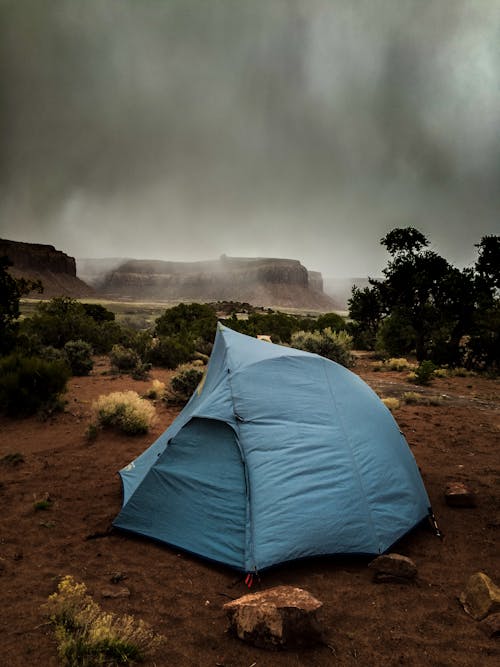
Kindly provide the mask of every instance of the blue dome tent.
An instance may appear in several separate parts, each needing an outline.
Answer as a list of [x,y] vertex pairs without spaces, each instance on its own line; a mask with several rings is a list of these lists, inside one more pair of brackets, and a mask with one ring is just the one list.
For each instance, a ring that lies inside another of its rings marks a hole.
[[430,513],[430,503],[413,456],[389,410],[360,378],[342,366],[317,355],[251,338],[233,331],[219,324],[213,350],[203,381],[170,427],[141,455],[120,471],[123,487],[123,506],[113,525],[226,564],[244,572],[254,572],[293,559],[319,555],[383,553]]

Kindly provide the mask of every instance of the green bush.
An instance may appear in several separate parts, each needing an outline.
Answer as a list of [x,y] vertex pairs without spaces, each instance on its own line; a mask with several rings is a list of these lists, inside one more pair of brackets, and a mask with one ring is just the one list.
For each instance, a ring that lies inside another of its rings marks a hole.
[[[37,352],[34,356],[39,356],[44,359],[48,361],[59,361],[65,363],[69,366],[69,362],[68,357],[64,349],[58,349],[51,346],[40,346]],[[32,356],[34,355],[26,355],[28,356]]]
[[109,357],[113,368],[119,371],[132,371],[137,367],[140,362],[139,355],[132,349],[123,347],[122,345],[117,344],[112,347]]
[[64,392],[70,372],[66,363],[59,361],[49,361],[36,357],[27,357],[16,354],[12,354],[0,360],[0,411],[10,416],[29,416],[41,410],[46,409],[58,401],[60,394]]
[[90,317],[97,322],[101,323],[107,321],[115,321],[115,314],[100,304],[82,303],[82,306],[84,310],[86,315]]
[[148,361],[154,365],[172,369],[177,368],[180,364],[188,362],[192,358],[195,351],[193,342],[190,338],[182,340],[179,336],[160,336],[154,343],[149,352],[148,357]]
[[86,376],[93,370],[92,348],[90,344],[82,340],[73,340],[66,343],[64,347],[64,351],[67,357],[71,371],[74,376]]
[[171,398],[176,402],[183,403],[187,402],[198,386],[203,377],[203,372],[197,368],[189,367],[180,370],[172,379],[170,385],[172,397]]
[[332,331],[340,331],[346,329],[346,325],[345,318],[334,312],[330,312],[319,316],[314,324],[314,329],[321,331],[329,327]]
[[269,335],[274,343],[290,343],[291,337],[293,332],[299,329],[298,323],[304,324],[303,320],[287,314],[279,312],[260,313],[254,312],[249,315],[248,319],[244,320],[239,320],[234,316],[225,322],[230,328],[241,333],[254,337],[258,335]]
[[315,353],[341,364],[346,367],[351,368],[354,364],[354,359],[351,352],[352,346],[352,337],[345,331],[334,332],[328,327],[322,331],[306,332],[302,331],[292,334],[291,341],[292,347],[310,352]]
[[60,349],[68,342],[74,340],[81,340],[90,344],[95,352],[99,354],[109,352],[113,344],[120,342],[126,334],[117,322],[108,318],[98,309],[93,308],[88,312],[90,306],[68,297],[57,297],[47,302],[42,302],[38,304],[33,315],[22,321],[21,326],[21,332],[27,336],[36,336],[42,345],[54,347]]
[[376,349],[385,351],[390,357],[401,357],[415,349],[416,341],[416,336],[415,331],[408,320],[398,314],[393,314],[382,321],[379,327],[376,339]]
[[159,336],[174,337],[179,336],[185,339],[189,338],[193,340],[200,338],[209,343],[213,341],[215,337],[217,321],[217,317],[214,309],[211,305],[195,303],[187,304],[182,303],[177,306],[166,310],[164,314],[156,320],[155,334]]
[[411,380],[413,383],[421,385],[429,385],[433,378],[436,367],[432,361],[428,360],[423,360],[419,365],[414,371],[412,375]]
[[136,392],[132,391],[114,392],[108,395],[101,395],[93,404],[93,408],[99,425],[103,427],[111,427],[129,435],[133,435],[147,433],[153,422],[155,417],[155,408],[147,400],[140,398]]

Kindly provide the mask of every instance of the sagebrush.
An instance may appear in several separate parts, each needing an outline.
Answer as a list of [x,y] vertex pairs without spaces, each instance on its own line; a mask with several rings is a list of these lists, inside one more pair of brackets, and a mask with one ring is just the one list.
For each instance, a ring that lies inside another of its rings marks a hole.
[[102,427],[110,427],[115,428],[121,432],[131,435],[147,433],[154,422],[156,414],[154,406],[146,400],[141,398],[135,391],[126,391],[124,392],[116,392],[106,395],[101,395],[92,405],[98,424]]
[[60,582],[56,592],[51,595],[44,606],[44,610],[55,630],[59,656],[66,667],[88,667],[100,665],[110,667],[129,664],[143,660],[154,653],[164,641],[163,637],[155,633],[148,624],[129,615],[120,616],[103,611],[88,593],[85,584],[76,582],[72,576],[66,575]]
[[179,403],[183,403],[187,402],[202,380],[203,376],[203,372],[198,367],[194,367],[189,365],[186,365],[179,368],[178,372],[173,377],[170,384],[170,390],[168,398],[169,402]]
[[354,365],[354,358],[351,352],[353,339],[345,330],[335,331],[328,327],[321,331],[301,331],[293,333],[291,337],[291,346],[295,348],[318,354],[345,366],[349,368]]

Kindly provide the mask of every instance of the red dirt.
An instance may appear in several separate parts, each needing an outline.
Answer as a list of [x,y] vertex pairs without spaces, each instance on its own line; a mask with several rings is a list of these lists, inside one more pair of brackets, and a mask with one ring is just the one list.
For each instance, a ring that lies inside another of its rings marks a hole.
[[[500,382],[479,377],[436,379],[426,394],[447,396],[439,406],[403,406],[394,414],[419,463],[444,538],[442,542],[425,528],[417,528],[393,549],[412,558],[418,566],[418,584],[374,584],[366,560],[327,558],[290,564],[263,573],[261,587],[287,584],[302,587],[323,601],[322,620],[327,632],[327,645],[306,651],[270,653],[247,645],[228,635],[222,604],[247,592],[234,571],[178,552],[166,546],[116,532],[89,540],[88,536],[105,531],[121,507],[121,487],[116,471],[141,452],[172,421],[177,411],[157,402],[158,422],[150,435],[132,438],[105,431],[93,443],[86,440],[91,401],[101,394],[132,388],[143,394],[150,384],[107,374],[104,360],[100,360],[90,377],[70,380],[66,411],[43,423],[35,418],[15,421],[0,419],[0,457],[20,451],[26,460],[16,466],[0,463],[0,499],[3,511],[0,523],[0,591],[1,663],[9,667],[57,666],[56,643],[40,608],[64,573],[84,582],[103,608],[145,619],[166,638],[165,646],[153,664],[158,665],[248,667],[352,665],[485,666],[500,664],[500,640],[487,638],[473,619],[465,614],[457,599],[469,576],[480,569],[500,584],[498,533],[500,526],[499,496]],[[400,373],[373,373],[370,360],[361,358],[356,369],[384,397],[412,390]],[[477,491],[478,503],[475,509],[450,508],[442,496],[448,481],[463,481]],[[115,572],[123,573],[131,594],[129,599],[100,599]],[[54,504],[46,511],[35,511],[33,502],[48,493]],[[155,369],[151,378],[168,379],[169,372]]]

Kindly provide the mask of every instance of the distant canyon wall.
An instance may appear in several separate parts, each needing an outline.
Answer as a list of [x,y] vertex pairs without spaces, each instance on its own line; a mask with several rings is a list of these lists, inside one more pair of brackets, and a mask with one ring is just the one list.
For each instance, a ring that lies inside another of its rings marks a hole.
[[8,271],[16,278],[24,278],[41,281],[44,289],[41,295],[37,292],[32,294],[38,298],[51,298],[55,296],[68,296],[79,298],[94,295],[96,291],[76,276],[76,262],[74,258],[50,245],[19,242],[4,239],[0,239],[0,256],[6,256],[12,265]]
[[335,302],[323,292],[323,282],[320,272],[309,272],[298,260],[271,258],[239,258],[222,255],[220,259],[200,262],[172,262],[157,260],[125,260],[121,262],[116,259],[90,260],[78,260],[78,274],[108,298],[167,301],[182,300],[205,301],[227,300],[246,302],[261,306],[295,307],[328,310],[335,308]]
[[[222,256],[216,260],[193,262],[179,262],[115,258],[77,260],[51,245],[27,243],[0,239],[0,256],[6,255],[13,266],[9,270],[13,276],[42,281],[44,288],[42,299],[57,296],[69,296],[77,298],[96,297],[119,300],[172,302],[185,301],[232,301],[247,302],[257,306],[307,309],[325,311],[337,309],[339,304],[323,291],[323,279],[321,273],[307,270],[298,260],[275,258],[247,258]],[[40,298],[38,292],[32,295]]]

